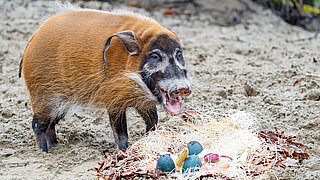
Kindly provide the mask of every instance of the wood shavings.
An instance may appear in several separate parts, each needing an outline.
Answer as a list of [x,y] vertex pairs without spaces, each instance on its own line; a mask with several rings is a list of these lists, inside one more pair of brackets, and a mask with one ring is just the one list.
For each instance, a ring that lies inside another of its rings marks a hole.
[[[188,179],[191,177],[183,175],[179,170],[174,173],[165,173],[154,167],[160,154],[167,153],[173,157],[178,158],[179,153],[185,148],[188,142],[192,140],[192,136],[197,137],[203,146],[209,150],[216,146],[232,133],[241,136],[247,136],[242,133],[234,133],[238,131],[242,132],[234,122],[225,117],[223,121],[210,118],[206,121],[199,121],[195,124],[192,122],[186,125],[185,129],[178,131],[174,130],[168,126],[163,126],[152,132],[131,146],[125,151],[114,152],[108,151],[102,152],[105,160],[101,161],[94,165],[95,174],[98,178],[105,179],[122,179],[120,178],[130,179],[136,177],[152,178],[156,179],[162,176],[172,179]],[[203,165],[203,171],[196,172],[192,175],[192,179],[200,179],[206,177],[211,177],[223,179],[234,178],[241,174],[242,176],[251,177],[262,174],[275,167],[282,167],[282,168],[299,166],[303,159],[310,157],[305,151],[305,146],[300,142],[296,141],[295,137],[285,135],[284,131],[280,132],[275,127],[275,131],[261,132],[253,135],[258,139],[260,143],[255,149],[247,150],[243,152],[237,150],[238,155],[234,156],[227,154],[219,156],[225,159],[226,168],[215,169],[211,167],[218,167],[221,163],[211,163]],[[196,114],[189,113],[189,117],[200,119]],[[236,147],[232,142],[230,148]],[[247,147],[252,149],[252,146]]]
[[[302,143],[295,141],[295,137],[289,136],[285,136],[283,131],[279,133],[277,128],[275,128],[275,132],[271,131],[266,132],[262,131],[258,133],[258,137],[265,141],[264,143],[258,151],[251,155],[249,159],[249,163],[241,168],[246,169],[247,176],[257,175],[261,174],[270,169],[274,167],[280,167],[284,168],[290,166],[296,166],[300,165],[301,161],[310,157],[305,151],[305,147]],[[288,146],[296,146],[296,148],[291,148]],[[298,149],[298,152],[294,149]]]
[[156,178],[162,176],[166,176],[167,174],[157,169],[151,171],[147,171],[145,167],[146,166],[143,161],[146,156],[139,154],[137,150],[131,148],[130,150],[116,152],[106,151],[102,153],[106,160],[101,161],[94,165],[95,173],[99,179],[119,179],[123,178],[130,179],[137,177]]

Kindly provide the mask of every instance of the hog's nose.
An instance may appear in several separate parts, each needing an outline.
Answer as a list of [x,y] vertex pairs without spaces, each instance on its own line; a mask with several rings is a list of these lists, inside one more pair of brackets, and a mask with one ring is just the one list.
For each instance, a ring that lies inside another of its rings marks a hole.
[[170,92],[170,96],[173,97],[184,96],[188,96],[190,95],[192,91],[190,89],[183,87],[184,88],[179,88]]

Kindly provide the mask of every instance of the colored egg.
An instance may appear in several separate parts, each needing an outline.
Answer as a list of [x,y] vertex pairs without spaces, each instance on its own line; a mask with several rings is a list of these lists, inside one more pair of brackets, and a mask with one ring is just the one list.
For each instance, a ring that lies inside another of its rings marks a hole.
[[210,163],[214,163],[219,161],[219,155],[217,154],[210,153],[204,156],[205,161]]
[[188,172],[192,172],[199,171],[199,169],[202,165],[201,159],[196,155],[191,155],[184,161],[182,169],[182,173]]
[[160,168],[163,172],[174,172],[175,170],[175,164],[173,160],[170,156],[166,154],[167,155],[161,155],[157,162],[156,167],[156,168]]
[[203,164],[201,168],[200,167],[200,171],[209,171],[212,166],[208,164]]
[[181,167],[183,164],[183,163],[188,156],[189,153],[188,148],[184,148],[181,152],[176,160],[176,165],[177,167]]
[[189,151],[189,155],[198,155],[203,149],[202,145],[198,142],[196,141],[192,141],[188,143],[187,147]]
[[231,165],[227,162],[223,162],[223,163],[216,165],[210,168],[209,170],[213,172],[218,172],[228,169],[230,166]]

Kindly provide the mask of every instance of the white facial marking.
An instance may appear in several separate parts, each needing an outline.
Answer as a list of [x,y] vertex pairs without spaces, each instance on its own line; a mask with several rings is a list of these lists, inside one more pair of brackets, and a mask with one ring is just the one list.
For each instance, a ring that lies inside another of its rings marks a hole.
[[160,80],[158,84],[158,85],[163,88],[167,88],[165,89],[169,91],[172,90],[175,86],[179,88],[185,87],[184,88],[190,89],[191,84],[189,80],[190,79],[184,78],[179,79],[173,78],[171,78],[169,79]]
[[[150,76],[154,73],[160,71],[161,71],[163,74],[165,70],[169,65],[169,59],[167,55],[165,53],[158,49],[154,49],[154,50],[150,52],[150,54],[155,52],[159,54],[161,59],[162,59],[155,68],[151,67],[150,66],[149,62],[144,65],[143,69],[146,74],[146,76]],[[173,57],[175,65],[179,67],[182,70],[186,70],[186,67],[180,62],[178,60],[176,56],[180,49],[178,48],[176,48],[173,54]],[[190,86],[190,82],[189,78],[183,78],[181,79],[176,79],[175,81],[182,81],[185,83],[177,83],[183,86],[187,86],[188,89]],[[159,83],[160,87],[168,87],[170,86],[166,85],[165,86],[166,82],[162,82],[163,86]],[[165,81],[170,81],[171,83],[175,83],[172,79],[171,80],[167,80]]]
[[178,51],[179,53],[179,48],[176,48],[175,53],[174,51],[173,58],[175,63],[179,68],[183,70],[186,69],[185,66],[178,61],[177,56],[176,58]]
[[149,63],[146,63],[143,68],[143,70],[144,70],[150,74],[152,74],[158,71],[161,71],[163,74],[166,68],[169,64],[169,59],[167,55],[158,49],[154,49],[150,54],[155,52],[159,54],[161,59],[163,59],[159,63],[156,68],[151,68]]

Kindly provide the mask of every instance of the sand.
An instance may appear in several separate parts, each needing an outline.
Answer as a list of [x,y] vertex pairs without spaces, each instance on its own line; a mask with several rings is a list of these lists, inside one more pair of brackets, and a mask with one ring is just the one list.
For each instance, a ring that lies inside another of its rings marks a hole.
[[[214,111],[217,115],[231,114],[238,110],[253,114],[259,121],[258,130],[272,130],[274,126],[290,135],[296,135],[299,140],[306,145],[310,158],[303,161],[301,167],[288,168],[284,170],[276,169],[258,178],[303,179],[315,179],[320,176],[320,78],[307,75],[312,74],[320,75],[320,37],[310,40],[299,41],[299,39],[313,37],[315,34],[287,24],[270,12],[252,3],[248,3],[251,10],[244,13],[240,24],[232,26],[219,26],[231,17],[205,12],[187,19],[174,16],[163,16],[161,12],[149,14],[164,26],[175,31],[179,36],[184,48],[184,57],[187,63],[188,73],[193,83],[193,92],[186,103],[185,109],[201,109],[205,111]],[[0,7],[0,179],[45,179],[49,178],[62,179],[92,179],[92,165],[102,159],[100,152],[105,149],[115,149],[115,145],[107,114],[102,110],[82,109],[61,121],[57,127],[57,135],[60,146],[49,150],[47,154],[39,151],[36,146],[31,126],[32,111],[27,90],[23,78],[18,79],[18,69],[20,60],[28,40],[45,19],[54,14],[54,2],[17,0],[13,1],[0,0]],[[134,111],[130,111],[128,119],[129,127],[129,141],[132,143],[144,136],[145,125],[140,117]],[[89,2],[84,7],[109,9],[113,7],[106,3]],[[159,106],[160,124],[171,119]],[[225,4],[218,0],[204,7],[210,8],[210,6],[224,8]],[[294,82],[299,79],[303,80],[294,86]],[[138,10],[133,7],[129,10]],[[140,9],[138,11],[148,13]]]

